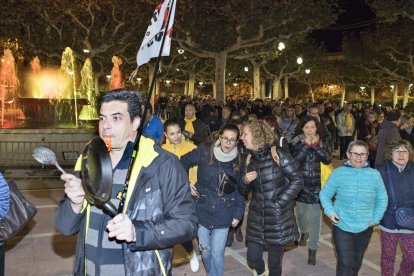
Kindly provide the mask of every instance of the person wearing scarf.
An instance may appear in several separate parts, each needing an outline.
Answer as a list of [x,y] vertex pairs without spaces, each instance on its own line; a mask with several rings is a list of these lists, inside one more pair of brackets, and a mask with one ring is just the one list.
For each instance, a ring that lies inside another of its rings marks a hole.
[[180,125],[181,129],[183,129],[182,133],[187,139],[191,141],[196,145],[200,144],[206,140],[209,134],[209,130],[207,125],[196,117],[196,110],[194,104],[188,103],[185,107],[185,116],[184,120]]
[[351,113],[350,114],[352,106],[349,104],[343,107],[343,111],[337,116],[337,124],[339,140],[340,154],[340,159],[344,159],[346,155],[346,151],[350,142],[352,141],[352,137],[354,133],[355,127],[355,120]]
[[[213,275],[218,276],[223,275],[224,269],[224,255],[225,247],[230,226],[236,227],[243,216],[244,210],[244,198],[239,192],[237,188],[240,181],[240,153],[237,147],[237,142],[239,138],[239,131],[237,126],[231,124],[227,124],[220,129],[218,139],[199,145],[198,148],[182,156],[180,160],[187,172],[191,167],[198,166],[196,190],[193,194],[196,198],[196,213],[199,225],[198,231],[199,245],[205,269],[208,275]],[[224,189],[224,184],[229,188],[234,187],[228,190]],[[232,182],[233,186],[228,183]]]

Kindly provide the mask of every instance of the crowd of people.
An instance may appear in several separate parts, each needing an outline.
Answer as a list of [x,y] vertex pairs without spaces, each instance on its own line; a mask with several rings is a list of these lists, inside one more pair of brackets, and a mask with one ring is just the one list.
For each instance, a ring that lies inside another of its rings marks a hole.
[[[335,102],[325,101],[314,103],[288,99],[284,101],[228,97],[224,103],[210,97],[196,98],[156,97],[153,113],[151,107],[145,121],[137,159],[138,174],[133,179],[129,179],[131,148],[136,142],[138,129],[143,115],[138,110],[132,115],[130,94],[140,95],[130,91],[114,91],[105,95],[100,105],[100,136],[111,134],[114,140],[111,153],[114,175],[113,201],[115,205],[125,199],[116,197],[120,189],[138,198],[128,197],[123,212],[112,219],[100,209],[87,204],[79,175],[64,174],[66,197],[58,209],[56,224],[59,230],[65,234],[82,233],[78,245],[75,272],[90,274],[109,274],[123,262],[128,275],[167,275],[171,274],[172,246],[181,243],[186,250],[192,271],[198,271],[199,265],[196,253],[200,252],[207,275],[223,275],[225,246],[230,246],[235,232],[239,240],[243,240],[242,223],[246,229],[247,261],[255,275],[281,275],[284,250],[287,245],[295,243],[299,246],[308,246],[308,264],[315,266],[323,212],[333,223],[333,239],[337,256],[337,275],[357,275],[375,225],[381,225],[381,271],[383,275],[393,275],[397,244],[402,246],[403,258],[398,275],[411,275],[414,271],[414,231],[400,228],[395,219],[396,207],[414,207],[413,150],[412,118],[410,112],[379,106],[364,106],[360,103],[341,106]],[[345,163],[333,171],[325,186],[321,188],[321,165],[331,165],[335,149],[339,152],[337,157]],[[138,194],[133,187],[122,185],[131,181],[143,185]],[[265,247],[268,252],[268,265],[262,260]],[[145,153],[149,160],[139,159],[141,150]],[[244,218],[245,208],[248,204],[248,215]],[[149,260],[144,267],[143,257]]]

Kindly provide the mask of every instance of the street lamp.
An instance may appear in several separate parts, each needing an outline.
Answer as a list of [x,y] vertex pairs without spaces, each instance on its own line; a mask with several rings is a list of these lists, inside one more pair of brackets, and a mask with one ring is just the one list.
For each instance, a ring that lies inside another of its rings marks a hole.
[[249,70],[248,66],[245,66],[244,69],[245,72],[248,72]]
[[278,50],[281,51],[285,49],[285,44],[283,42],[279,42],[278,46]]
[[308,74],[310,74],[311,70],[309,69],[305,69],[305,73]]
[[297,63],[297,64],[301,65],[303,62],[303,58],[302,57],[298,57],[296,61]]

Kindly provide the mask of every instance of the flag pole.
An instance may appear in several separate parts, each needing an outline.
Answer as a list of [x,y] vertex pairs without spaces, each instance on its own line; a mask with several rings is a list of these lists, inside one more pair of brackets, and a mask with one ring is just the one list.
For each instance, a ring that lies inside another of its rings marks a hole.
[[159,71],[159,67],[163,49],[168,32],[169,24],[174,5],[175,0],[172,0],[169,8],[169,12],[165,28],[165,31],[162,38],[161,44],[156,63],[154,70],[153,76],[147,97],[144,110],[142,117],[141,123],[139,127],[137,135],[137,140],[134,149],[137,153],[138,150],[140,139],[141,138],[147,114],[149,103],[150,105],[151,98],[155,85],[157,76]]
[[119,213],[123,212],[124,206],[126,199],[126,195],[128,188],[134,162],[136,158],[138,153],[139,145],[140,140],[144,126],[146,115],[153,90],[155,85],[155,81],[158,73],[160,60],[162,55],[162,52],[167,34],[171,15],[174,5],[175,0],[172,0],[171,3],[169,13],[166,24],[165,31],[162,38],[161,45],[157,59],[156,65],[154,71],[153,79],[152,79],[150,88],[148,94],[147,99],[139,128],[138,127],[137,137],[132,154],[128,168],[125,181],[123,190],[120,196],[120,202],[118,208]]

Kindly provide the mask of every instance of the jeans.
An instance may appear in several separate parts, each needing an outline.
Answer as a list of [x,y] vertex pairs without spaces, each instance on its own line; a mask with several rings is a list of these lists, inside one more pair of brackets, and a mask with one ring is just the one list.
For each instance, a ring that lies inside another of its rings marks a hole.
[[297,210],[297,215],[298,225],[301,233],[309,233],[309,243],[308,247],[312,250],[317,250],[319,241],[321,225],[321,211],[319,203],[313,204],[308,204],[301,202],[296,202]]
[[341,229],[333,225],[333,238],[336,249],[337,256],[338,260],[337,259],[336,276],[357,276],[360,268],[362,264],[363,257],[373,231],[373,227],[370,227],[362,232],[358,233],[353,233],[341,230]]
[[399,271],[396,275],[399,276],[408,276],[413,275],[414,269],[414,233],[411,234],[407,233],[392,233],[381,231],[381,275],[386,276],[394,276],[394,269],[397,247],[400,243],[402,254],[402,259]]
[[[247,247],[247,259],[250,266],[256,271],[258,275],[262,274],[265,270],[265,264],[263,258],[263,245],[255,243],[248,242]],[[284,250],[284,245],[274,245],[269,247],[268,254],[268,260],[269,276],[280,276],[282,273],[282,262]]]
[[206,272],[210,276],[219,276],[223,275],[224,269],[224,257],[225,247],[229,230],[229,228],[212,229],[208,229],[200,225],[198,229],[199,245],[202,257]]

